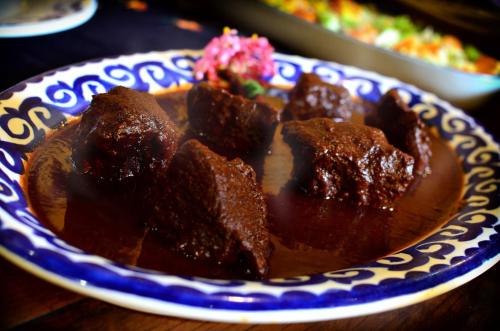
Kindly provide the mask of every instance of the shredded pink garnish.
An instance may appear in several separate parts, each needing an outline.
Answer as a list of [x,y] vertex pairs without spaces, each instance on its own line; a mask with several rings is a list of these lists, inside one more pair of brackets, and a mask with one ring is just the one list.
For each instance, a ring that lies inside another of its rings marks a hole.
[[275,72],[275,68],[272,56],[274,49],[266,38],[255,35],[251,37],[239,37],[236,29],[230,29],[226,27],[222,36],[213,38],[204,49],[204,54],[196,63],[194,68],[195,78],[201,81],[206,75],[206,79],[215,81],[219,79],[217,72],[220,70],[228,70],[239,75],[245,79],[264,80],[273,76]]

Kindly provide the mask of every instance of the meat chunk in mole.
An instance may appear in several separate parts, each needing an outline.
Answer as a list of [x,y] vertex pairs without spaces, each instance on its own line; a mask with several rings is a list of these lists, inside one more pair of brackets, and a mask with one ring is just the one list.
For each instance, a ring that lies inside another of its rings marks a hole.
[[322,81],[320,77],[315,74],[309,73],[303,73],[294,87],[289,94],[289,101],[284,110],[283,117],[286,120],[306,120],[319,117],[324,117],[340,121],[351,119],[351,114],[355,106],[347,89],[338,85],[333,85]]
[[381,129],[385,134],[390,143],[409,155],[413,156],[415,160],[414,173],[417,176],[425,176],[431,173],[430,162],[431,155],[430,140],[429,134],[424,124],[415,112],[412,111],[400,97],[397,90],[393,89],[386,93],[382,98],[375,112],[366,117],[365,124]]
[[77,129],[75,138],[72,148],[72,159],[76,173],[87,176],[97,183],[119,184],[136,186],[140,181],[151,181],[151,177],[166,170],[177,148],[177,133],[174,125],[152,95],[123,87],[116,87],[106,93],[94,96],[90,106],[83,115]]
[[293,180],[296,185],[311,195],[349,202],[356,205],[369,206],[379,209],[391,209],[394,200],[404,192],[413,179],[414,159],[388,143],[382,131],[363,125],[346,122],[337,123],[329,119],[321,118],[305,121],[293,121],[285,123],[282,133],[285,141],[291,146],[294,159]]
[[268,271],[267,259],[270,252],[269,234],[266,225],[266,207],[263,195],[258,187],[253,169],[237,158],[230,161],[212,151],[197,140],[191,139],[184,143],[177,152],[166,175],[165,184],[160,190],[157,201],[154,201],[152,223],[174,249],[193,259],[203,260],[233,267],[243,266],[242,271],[248,277],[262,278]]
[[230,158],[237,157],[246,158],[255,154],[265,153],[271,142],[276,127],[279,121],[279,112],[268,105],[249,100],[241,96],[233,95],[223,89],[210,86],[207,82],[203,82],[194,86],[190,91],[187,98],[189,122],[195,137],[218,153]]

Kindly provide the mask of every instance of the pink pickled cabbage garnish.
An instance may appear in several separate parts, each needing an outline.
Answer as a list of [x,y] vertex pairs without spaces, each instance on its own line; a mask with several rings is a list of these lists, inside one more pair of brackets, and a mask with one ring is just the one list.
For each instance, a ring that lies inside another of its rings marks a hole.
[[275,72],[275,68],[272,56],[274,49],[265,37],[258,37],[256,34],[251,37],[241,37],[237,35],[237,30],[225,27],[223,35],[213,38],[204,49],[204,54],[196,63],[194,68],[195,78],[198,80],[202,80],[206,74],[206,79],[215,81],[219,79],[217,72],[220,70],[228,70],[239,75],[245,79],[263,80],[272,77]]

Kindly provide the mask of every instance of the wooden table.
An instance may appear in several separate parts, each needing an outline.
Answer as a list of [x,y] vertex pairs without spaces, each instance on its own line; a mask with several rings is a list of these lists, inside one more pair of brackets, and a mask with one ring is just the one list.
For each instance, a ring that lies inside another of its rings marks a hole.
[[129,310],[70,292],[39,279],[0,258],[0,329],[8,328],[38,330],[194,330],[353,330],[427,330],[431,329],[452,330],[493,330],[500,325],[500,315],[498,311],[500,300],[500,265],[495,266],[482,275],[461,287],[425,302],[388,312],[362,317],[327,322],[271,325],[229,324],[202,322],[152,315]]
[[[133,330],[151,329],[174,330],[307,330],[347,330],[351,329],[372,330],[411,329],[422,330],[433,329],[468,330],[494,329],[500,325],[500,314],[497,310],[500,302],[500,267],[496,266],[471,282],[446,294],[419,304],[385,313],[330,322],[284,325],[234,325],[184,320],[141,313],[121,308],[61,289],[29,274],[0,258],[0,329],[9,328],[44,330],[90,329]],[[214,19],[210,22],[202,22],[203,31],[195,32],[179,29],[174,25],[178,13],[168,13],[165,7],[155,11],[138,12],[125,9],[122,1],[112,3],[101,1],[99,10],[93,19],[80,28],[49,36],[24,39],[0,40],[0,68],[1,72],[0,91],[26,78],[54,68],[92,58],[160,49],[187,48],[201,48],[213,36],[221,31],[221,23]],[[500,128],[498,117],[500,99],[498,96],[474,115],[496,136],[500,138]]]

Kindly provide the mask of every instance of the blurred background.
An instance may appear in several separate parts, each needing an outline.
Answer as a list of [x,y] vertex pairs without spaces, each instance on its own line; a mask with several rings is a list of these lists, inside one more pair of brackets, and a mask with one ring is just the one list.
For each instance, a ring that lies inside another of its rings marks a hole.
[[[392,1],[307,0],[270,0],[194,1],[127,0],[87,1],[65,0],[67,8],[52,4],[62,0],[17,0],[22,6],[9,9],[6,5],[17,1],[1,0],[0,5],[0,91],[25,79],[55,68],[90,59],[157,50],[186,48],[201,49],[214,36],[220,35],[224,26],[235,28],[243,34],[249,35],[255,32],[267,37],[279,52],[322,58],[371,70],[411,83],[433,93],[474,114],[479,121],[496,123],[496,114],[499,103],[500,78],[499,73],[500,8],[499,1],[398,0]],[[48,3],[60,12],[47,15],[42,19],[57,21],[68,12],[80,10],[92,2],[97,7],[85,18],[62,27],[52,33],[37,27],[25,36],[7,35],[2,28],[23,27],[23,20],[33,19],[32,7],[44,12],[43,3]],[[499,128],[495,125],[486,125],[499,137]],[[459,68],[451,68],[448,62],[455,63]],[[414,53],[423,53],[422,58],[416,58]],[[439,45],[445,44],[444,51]]]
[[[297,13],[288,12],[289,16],[300,16],[300,10],[308,5],[327,2],[333,5],[347,1],[289,0],[236,0],[230,1],[218,0],[212,1],[184,0],[165,1],[157,0],[107,0],[98,2],[98,10],[89,21],[78,27],[66,31],[33,37],[0,39],[2,50],[2,59],[13,65],[2,69],[3,78],[0,82],[2,89],[17,83],[16,78],[21,77],[27,78],[42,71],[50,69],[76,61],[105,56],[170,48],[201,48],[210,37],[220,33],[223,26],[230,24],[244,33],[251,34],[257,29],[274,35],[274,30],[289,31],[290,25],[297,24],[295,20],[287,21],[289,26],[270,25],[274,27],[266,31],[259,24],[263,19],[255,8],[267,7],[274,17],[278,17],[276,8],[296,9]],[[415,0],[371,1],[360,0],[355,3],[379,10],[385,14],[410,17],[413,23],[423,27],[430,27],[443,34],[457,35],[463,45],[472,45],[486,54],[498,59],[500,55],[500,49],[498,41],[500,37],[500,1],[496,0],[481,1]],[[15,16],[12,10],[8,11],[5,3],[18,2],[29,8],[32,3],[57,2],[40,0],[1,0],[0,5],[0,26],[10,18],[5,15]],[[301,51],[292,43],[293,35],[272,41],[279,51],[294,53]],[[200,24],[197,28],[187,24],[178,23],[176,19],[186,19]],[[304,47],[314,48],[315,44],[308,40],[303,40]],[[254,22],[250,23],[242,18],[249,15]],[[248,5],[235,7],[234,3],[243,3]],[[27,62],[16,68],[16,63]],[[321,18],[313,18],[318,24]],[[244,7],[245,11],[237,10]],[[66,2],[80,2],[72,0]]]

